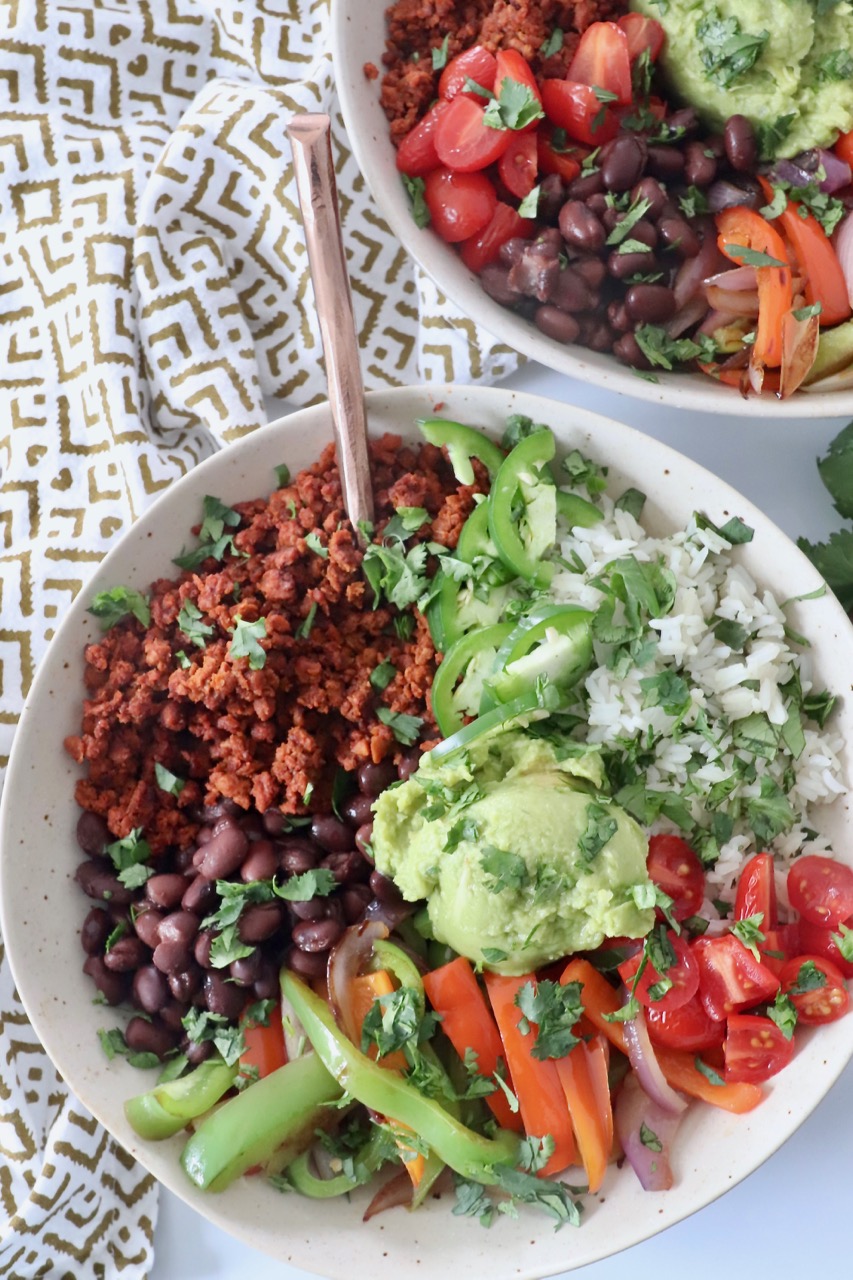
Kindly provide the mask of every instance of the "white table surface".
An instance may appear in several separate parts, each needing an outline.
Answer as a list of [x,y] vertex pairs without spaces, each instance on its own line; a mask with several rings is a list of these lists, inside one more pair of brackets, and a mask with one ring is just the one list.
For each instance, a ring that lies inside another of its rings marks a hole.
[[[773,1275],[783,1280],[838,1268],[850,1254],[851,1224],[849,1153],[853,1131],[853,1064],[809,1119],[779,1152],[751,1177],[696,1215],[628,1251],[571,1273],[581,1280],[654,1280],[676,1273],[697,1280]],[[822,538],[840,522],[818,477],[815,461],[844,423],[840,420],[775,422],[682,413],[631,400],[529,364],[507,384],[593,410],[629,424],[675,448],[721,476],[750,499],[792,537]],[[162,1189],[151,1280],[299,1280],[309,1274],[244,1247],[207,1222],[172,1193]],[[477,1280],[460,1259],[460,1276]],[[571,1231],[565,1230],[567,1260],[571,1253]]]

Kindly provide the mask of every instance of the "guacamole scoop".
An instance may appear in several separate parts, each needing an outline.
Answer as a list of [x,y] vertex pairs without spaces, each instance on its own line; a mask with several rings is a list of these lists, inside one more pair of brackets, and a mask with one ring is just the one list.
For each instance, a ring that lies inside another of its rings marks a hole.
[[646,870],[647,838],[628,813],[597,791],[604,777],[598,752],[581,748],[579,754],[561,758],[548,743],[516,729],[487,735],[447,761],[434,761],[428,753],[411,780],[382,794],[376,802],[372,841],[376,868],[395,882],[406,901],[425,900],[434,937],[473,961],[505,974],[521,975],[572,952],[597,948],[606,936],[644,936],[653,925],[654,909],[636,903],[653,901],[653,889]]
[[844,0],[818,13],[817,0],[786,0],[768,5],[765,0],[629,0],[632,9],[660,21],[668,36],[658,65],[676,94],[697,109],[707,125],[720,130],[730,115],[740,113],[751,121],[762,144],[763,158],[788,157],[816,146],[831,146],[839,133],[853,128],[853,4]]

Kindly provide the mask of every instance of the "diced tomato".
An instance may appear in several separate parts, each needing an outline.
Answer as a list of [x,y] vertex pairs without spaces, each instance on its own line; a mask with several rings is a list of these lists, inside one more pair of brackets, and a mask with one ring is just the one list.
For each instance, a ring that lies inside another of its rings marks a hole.
[[632,85],[628,39],[625,30],[614,22],[593,22],[583,33],[567,73],[566,80],[593,86],[615,95],[619,104],[628,105],[632,100]]
[[682,921],[699,912],[705,896],[705,876],[703,867],[697,855],[681,837],[669,834],[657,834],[650,837],[647,864],[648,874],[657,886],[673,900],[671,913],[677,921]]
[[675,1010],[666,1011],[654,1004],[647,1007],[645,1016],[650,1037],[657,1044],[670,1048],[694,1052],[721,1046],[724,1038],[724,1024],[711,1018],[705,1009],[699,997],[696,993],[690,1000]]
[[469,270],[479,274],[484,267],[497,260],[503,244],[515,237],[529,238],[536,230],[535,220],[522,218],[514,208],[498,200],[491,220],[482,230],[462,243],[460,247],[460,256]]
[[[654,1007],[665,1012],[677,1009],[688,1002],[697,992],[699,984],[699,970],[695,959],[686,941],[670,930],[666,934],[675,954],[675,963],[662,975],[648,961],[634,987],[634,978],[642,964],[643,954],[639,953],[618,966],[618,971],[623,981],[641,1003],[648,1008]],[[662,996],[655,998],[654,988],[664,978],[673,984]]]
[[778,976],[787,960],[801,951],[799,923],[795,922],[770,929],[762,929],[766,939],[757,944],[763,964]]
[[518,132],[511,138],[498,163],[498,172],[503,183],[512,194],[521,199],[530,194],[536,184],[538,171],[537,156],[537,140],[536,133]]
[[[799,1021],[810,1025],[821,1024],[835,1021],[846,1013],[849,1006],[849,996],[842,973],[832,961],[817,955],[799,955],[789,960],[783,968],[780,977],[782,990],[789,995],[796,1009]],[[820,986],[814,984],[817,978],[822,979]]]
[[508,145],[512,135],[510,131],[492,128],[482,122],[486,110],[483,104],[463,95],[457,95],[445,108],[439,120],[435,136],[435,148],[441,163],[456,172],[475,172],[483,169],[498,160]]
[[833,962],[846,979],[853,978],[853,961],[847,960],[839,948],[835,939],[842,936],[845,928],[853,930],[853,919],[847,920],[836,929],[812,923],[803,918],[798,923],[799,949],[806,953],[819,955]]
[[435,144],[436,129],[441,116],[446,109],[446,103],[438,101],[406,136],[401,143],[396,155],[396,165],[398,170],[411,177],[424,176],[437,167],[440,163]]
[[497,63],[494,55],[481,46],[475,45],[459,54],[446,65],[440,77],[438,90],[441,98],[449,100],[462,93],[482,101],[482,97],[464,87],[469,79],[490,92],[494,87]]
[[550,125],[542,124],[536,133],[538,169],[541,175],[557,174],[566,183],[572,182],[580,172],[583,161],[589,153],[588,149],[573,146],[567,150],[556,147],[554,141],[554,130]]
[[424,198],[430,213],[432,227],[444,240],[453,243],[465,240],[481,231],[491,220],[497,201],[493,183],[482,173],[457,173],[441,167],[425,177]]
[[834,149],[836,154],[844,161],[853,168],[853,130],[848,132],[841,134],[837,140]]
[[778,1026],[767,1017],[751,1014],[734,1014],[728,1020],[726,1039],[724,1043],[725,1061],[725,1078],[727,1082],[744,1082],[759,1083],[768,1079],[783,1069],[791,1060],[794,1050],[794,1040],[787,1038]]
[[557,79],[547,79],[542,82],[542,100],[546,115],[555,124],[565,129],[569,136],[575,140],[596,148],[615,137],[619,127],[618,119],[610,108],[600,102],[593,89],[588,85]]
[[732,934],[716,938],[698,938],[692,944],[692,950],[699,968],[699,992],[705,1009],[712,1018],[722,1021],[737,1011],[750,1008],[774,997],[779,988],[779,979],[764,965]]
[[661,24],[652,18],[646,17],[638,13],[627,13],[618,18],[617,24],[624,32],[627,38],[629,58],[632,62],[647,48],[651,61],[655,61],[659,55],[665,39],[665,31]]
[[762,918],[761,929],[763,933],[775,928],[777,921],[777,907],[773,856],[765,852],[756,855],[747,862],[741,872],[738,883],[735,902],[734,915],[737,920],[760,914]]
[[806,855],[795,860],[792,864],[788,874],[787,885],[791,905],[805,919],[815,924],[835,927],[853,914],[853,869],[831,858],[820,855]]
[[[496,96],[500,98],[502,88],[505,80],[513,81],[529,90],[541,107],[542,97],[538,83],[528,63],[521,53],[513,49],[502,49],[497,53],[494,92]],[[538,121],[534,120],[527,124],[522,131],[526,132],[535,128]]]

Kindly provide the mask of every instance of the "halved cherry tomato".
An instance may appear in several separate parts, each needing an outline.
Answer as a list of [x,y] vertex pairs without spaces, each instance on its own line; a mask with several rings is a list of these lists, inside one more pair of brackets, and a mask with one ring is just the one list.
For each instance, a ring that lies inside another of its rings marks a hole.
[[522,218],[514,208],[498,200],[491,221],[479,232],[462,243],[460,247],[460,256],[469,270],[479,274],[484,267],[497,260],[502,246],[507,241],[516,237],[530,238],[536,230],[536,220]]
[[448,104],[440,101],[433,105],[426,114],[403,139],[396,153],[396,166],[399,171],[411,177],[424,176],[440,165],[435,145],[435,136],[438,123]]
[[597,147],[615,137],[619,128],[619,122],[613,111],[607,106],[602,104],[590,86],[565,80],[547,79],[542,82],[542,99],[546,115],[555,124],[563,128],[576,141]]
[[[699,970],[695,959],[685,939],[668,930],[667,936],[675,954],[675,963],[662,975],[648,961],[634,987],[634,978],[642,962],[643,954],[639,953],[617,966],[623,981],[641,1003],[648,1008],[654,1007],[664,1012],[675,1010],[688,1002],[697,992],[699,985]],[[661,997],[655,1000],[653,992],[655,985],[661,982],[663,977],[673,984]]]
[[[494,85],[494,93],[499,98],[505,80],[514,81],[527,89],[541,106],[542,97],[538,83],[528,63],[521,53],[514,49],[503,49],[498,52],[496,58],[496,69]],[[530,131],[536,127],[537,120],[533,120],[526,125],[522,132]]]
[[790,1062],[794,1051],[794,1039],[788,1039],[776,1024],[766,1017],[752,1014],[733,1014],[728,1020],[726,1039],[724,1043],[725,1063],[725,1078],[727,1082],[763,1082],[779,1072]]
[[[817,955],[799,955],[789,960],[783,968],[780,977],[782,990],[789,995],[796,1009],[799,1021],[809,1025],[823,1024],[837,1020],[847,1012],[850,1001],[843,975],[832,961]],[[813,985],[817,974],[823,980],[820,986]],[[803,972],[803,966],[813,966]]]
[[799,949],[810,954],[815,954],[832,961],[846,979],[853,978],[853,961],[847,960],[840,950],[835,939],[844,935],[841,931],[845,928],[853,930],[853,919],[847,920],[836,929],[821,925],[814,924],[803,918],[798,922]]
[[792,864],[788,874],[787,884],[789,899],[793,908],[805,919],[813,923],[835,928],[853,914],[853,869],[831,858],[820,855],[806,855],[795,860]]
[[659,22],[652,18],[646,17],[638,13],[629,13],[617,18],[617,24],[624,32],[627,38],[629,57],[632,62],[647,48],[651,61],[655,61],[659,55],[665,39],[665,31]]
[[761,962],[775,974],[779,976],[785,963],[802,949],[800,942],[800,921],[784,925],[780,925],[773,929],[761,929],[765,936],[764,941],[758,943],[758,949],[761,956]]
[[697,938],[691,946],[699,968],[699,990],[703,1005],[711,1018],[722,1021],[738,1010],[750,1008],[775,996],[779,988],[779,979],[764,965],[733,935],[728,934],[717,938]]
[[510,131],[492,128],[483,123],[485,108],[483,104],[463,95],[459,95],[447,104],[439,120],[435,136],[435,146],[440,162],[456,172],[473,172],[481,170],[498,160],[509,143],[512,135]]
[[441,98],[449,100],[462,93],[482,101],[482,96],[464,88],[466,81],[470,80],[491,92],[494,86],[497,63],[494,55],[481,46],[475,45],[454,57],[443,69],[439,82],[438,91]]
[[625,30],[614,22],[593,22],[583,33],[567,73],[566,80],[597,87],[615,95],[619,104],[628,105],[632,100],[632,87],[628,39]]
[[647,864],[648,874],[657,886],[673,900],[671,912],[676,920],[682,921],[699,912],[705,896],[705,874],[700,860],[688,844],[679,836],[668,834],[657,834],[650,837]]
[[580,172],[583,161],[589,153],[588,149],[576,147],[562,150],[555,147],[553,138],[554,130],[550,125],[542,124],[536,133],[538,170],[543,175],[557,174],[566,183],[573,181]]
[[773,856],[765,852],[754,856],[744,866],[739,877],[734,908],[734,918],[741,920],[757,914],[762,915],[761,931],[766,932],[775,928],[777,923],[777,905]]
[[656,1004],[648,1005],[645,1016],[649,1034],[654,1043],[671,1048],[694,1052],[721,1046],[724,1038],[724,1023],[711,1019],[697,994],[676,1010],[663,1010]]
[[838,156],[853,168],[853,130],[840,135],[835,144],[834,151]]
[[527,196],[536,184],[538,171],[536,134],[521,131],[513,135],[498,162],[498,172],[503,183],[512,194],[521,199]]
[[452,243],[467,239],[483,229],[491,220],[497,201],[494,186],[483,173],[457,173],[445,168],[438,168],[425,177],[424,198],[430,213],[432,226],[443,239]]

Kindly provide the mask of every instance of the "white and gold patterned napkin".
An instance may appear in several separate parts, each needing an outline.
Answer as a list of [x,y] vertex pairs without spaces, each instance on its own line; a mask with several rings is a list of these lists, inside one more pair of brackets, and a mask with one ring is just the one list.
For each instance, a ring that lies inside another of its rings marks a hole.
[[[368,387],[433,380],[490,380],[512,371],[518,357],[475,331],[413,267],[382,221],[351,156],[337,110],[328,40],[329,0],[5,0],[0,14],[0,770],[6,764],[20,707],[54,628],[100,558],[152,498],[211,451],[264,423],[264,397],[306,404],[325,397],[321,349],[296,202],[285,124],[295,111],[331,112],[342,214]],[[24,1018],[0,947],[0,1277],[143,1277],[150,1267],[156,1186],[67,1094]]]

